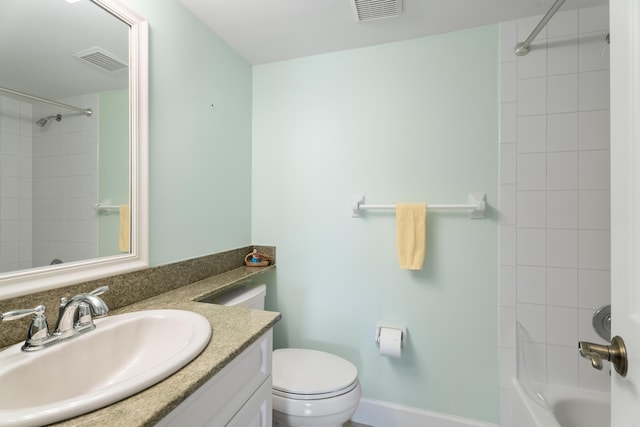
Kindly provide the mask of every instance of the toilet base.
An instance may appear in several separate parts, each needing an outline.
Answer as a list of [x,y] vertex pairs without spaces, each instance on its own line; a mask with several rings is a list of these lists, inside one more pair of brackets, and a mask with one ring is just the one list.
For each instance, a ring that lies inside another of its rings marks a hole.
[[315,400],[306,400],[287,399],[277,395],[273,395],[273,426],[280,427],[342,427],[344,423],[350,420],[351,416],[356,412],[362,393],[360,384],[358,382],[355,388],[344,394],[327,399]]
[[[283,414],[273,410],[273,427],[342,427],[349,419],[347,414],[336,414],[336,418],[331,420],[305,417],[299,417]],[[342,418],[345,421],[335,421]]]

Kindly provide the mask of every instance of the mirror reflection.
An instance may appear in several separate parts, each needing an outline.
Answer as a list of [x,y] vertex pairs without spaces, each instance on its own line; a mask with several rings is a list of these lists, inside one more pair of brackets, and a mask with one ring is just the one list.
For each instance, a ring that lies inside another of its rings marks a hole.
[[40,0],[4,0],[0,7],[0,87],[7,90],[0,90],[0,274],[40,267],[129,253],[130,148],[129,111],[129,26],[90,1]]

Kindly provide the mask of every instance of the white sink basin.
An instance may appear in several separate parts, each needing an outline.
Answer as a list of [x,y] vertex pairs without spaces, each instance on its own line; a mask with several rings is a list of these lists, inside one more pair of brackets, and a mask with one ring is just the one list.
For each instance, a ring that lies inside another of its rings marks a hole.
[[211,334],[211,325],[207,319],[196,313],[179,310],[149,310],[112,316],[95,320],[96,329],[69,341],[60,343],[43,350],[29,353],[20,351],[21,343],[0,352],[0,425],[20,426],[43,425],[80,415],[105,406],[132,395],[164,379],[188,363],[202,351],[209,341]]

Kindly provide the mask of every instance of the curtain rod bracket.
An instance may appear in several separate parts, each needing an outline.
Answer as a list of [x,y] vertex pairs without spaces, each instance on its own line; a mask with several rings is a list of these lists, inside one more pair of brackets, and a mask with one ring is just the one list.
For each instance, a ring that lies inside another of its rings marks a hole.
[[524,56],[528,54],[530,50],[530,46],[525,46],[524,42],[521,42],[517,44],[515,50],[514,48],[514,53],[518,56]]

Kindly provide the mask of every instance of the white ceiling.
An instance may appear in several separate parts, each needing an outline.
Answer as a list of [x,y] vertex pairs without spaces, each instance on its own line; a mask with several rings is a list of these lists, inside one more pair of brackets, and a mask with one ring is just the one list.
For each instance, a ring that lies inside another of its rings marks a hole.
[[[403,12],[399,17],[359,23],[355,21],[350,0],[179,0],[251,64],[258,64],[409,39],[546,13],[555,0],[404,0]],[[47,98],[58,99],[75,95],[125,87],[128,83],[126,71],[110,74],[77,60],[71,54],[93,46],[99,46],[122,58],[128,58],[127,26],[88,1],[71,4],[64,1],[22,0],[1,0],[0,5],[0,85]],[[559,11],[605,4],[609,0],[567,0]]]
[[[544,15],[553,4],[555,0],[404,0],[403,13],[398,17],[358,23],[354,18],[350,0],[179,0],[251,64],[260,64],[329,52],[375,45],[480,26],[535,15]],[[567,0],[560,10],[564,10],[608,4],[608,0]]]

